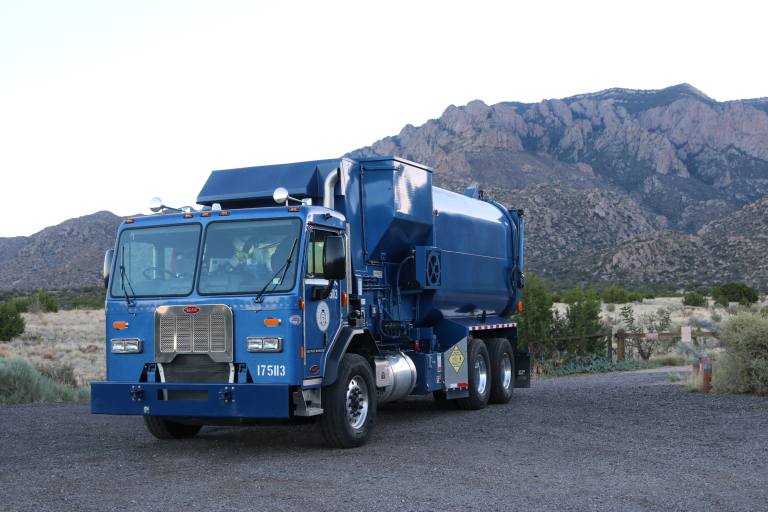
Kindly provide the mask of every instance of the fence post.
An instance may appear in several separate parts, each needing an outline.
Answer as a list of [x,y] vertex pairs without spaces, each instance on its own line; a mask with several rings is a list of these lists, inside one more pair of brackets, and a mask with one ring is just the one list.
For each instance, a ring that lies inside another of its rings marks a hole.
[[621,329],[616,332],[617,342],[617,361],[625,361],[625,339],[626,335],[625,330]]
[[712,367],[710,359],[707,356],[702,363],[702,393],[709,393],[711,386]]
[[614,360],[613,359],[613,335],[612,331],[609,331],[607,335],[607,359],[610,361]]

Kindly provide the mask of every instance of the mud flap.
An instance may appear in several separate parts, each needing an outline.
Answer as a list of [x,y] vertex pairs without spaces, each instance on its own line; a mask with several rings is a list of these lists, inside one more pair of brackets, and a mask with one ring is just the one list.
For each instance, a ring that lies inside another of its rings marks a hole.
[[515,371],[514,388],[530,388],[530,355],[527,350],[523,351],[515,350]]

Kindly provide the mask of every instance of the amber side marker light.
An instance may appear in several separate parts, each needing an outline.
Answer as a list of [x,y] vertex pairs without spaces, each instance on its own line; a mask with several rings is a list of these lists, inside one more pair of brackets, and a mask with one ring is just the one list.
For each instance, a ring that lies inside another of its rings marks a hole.
[[298,212],[299,210],[299,208],[297,207],[291,207],[287,210],[290,212]]
[[518,303],[517,308],[518,312],[522,312],[523,310],[523,302],[521,301],[519,302]]
[[277,318],[265,318],[263,322],[264,326],[269,327],[276,327],[281,325],[281,319]]
[[299,299],[299,306],[300,310],[304,311],[304,301],[303,299]]
[[127,219],[126,218],[125,223],[130,224],[134,223],[134,219]]
[[193,217],[194,216],[190,213],[185,213],[183,216],[183,218],[188,219]]
[[210,217],[211,213],[210,211],[204,211],[206,212],[202,212],[201,215],[203,217]]
[[113,328],[120,330],[126,329],[128,326],[128,322],[124,321],[117,321],[113,322]]
[[223,210],[219,212],[219,216],[229,216],[231,212]]
[[348,303],[348,295],[346,291],[343,291],[341,295],[341,306],[343,307],[347,307]]

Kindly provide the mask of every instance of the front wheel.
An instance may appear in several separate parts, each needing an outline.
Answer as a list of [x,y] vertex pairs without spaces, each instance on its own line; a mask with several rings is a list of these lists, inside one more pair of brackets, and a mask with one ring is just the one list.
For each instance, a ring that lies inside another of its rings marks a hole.
[[486,345],[481,339],[473,339],[469,341],[468,352],[468,374],[469,397],[458,399],[457,404],[461,409],[470,410],[478,410],[486,407],[489,401],[491,390],[491,381],[492,373],[489,355]]
[[373,373],[366,359],[356,354],[345,354],[340,362],[338,376],[336,382],[322,389],[322,406],[324,411],[319,420],[319,428],[328,447],[347,448],[361,446],[367,442],[376,417],[377,407],[377,396]]
[[147,429],[153,436],[160,440],[181,439],[186,439],[194,437],[203,427],[199,425],[188,425],[171,421],[163,417],[153,416],[144,416],[144,422]]

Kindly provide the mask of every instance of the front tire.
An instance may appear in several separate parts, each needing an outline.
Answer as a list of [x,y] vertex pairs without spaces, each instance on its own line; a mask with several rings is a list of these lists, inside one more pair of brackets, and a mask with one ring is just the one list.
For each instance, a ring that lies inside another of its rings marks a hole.
[[473,339],[469,341],[468,350],[468,373],[469,397],[458,399],[457,404],[461,409],[468,410],[477,410],[485,408],[488,404],[491,392],[492,372],[488,350],[484,342],[480,339]]
[[513,395],[515,370],[514,361],[514,356],[511,344],[507,339],[494,339],[489,341],[489,351],[491,366],[491,370],[492,380],[490,402],[497,404],[504,404],[509,402]]
[[146,429],[155,437],[160,440],[183,439],[188,439],[194,437],[201,429],[202,425],[188,425],[171,421],[164,417],[152,416],[143,416]]
[[323,413],[319,419],[319,426],[326,445],[337,448],[350,448],[364,445],[369,438],[377,414],[377,395],[373,372],[365,358],[356,354],[345,354],[340,363],[337,381],[323,389],[322,398]]

